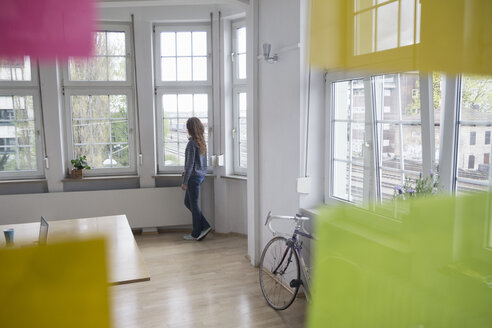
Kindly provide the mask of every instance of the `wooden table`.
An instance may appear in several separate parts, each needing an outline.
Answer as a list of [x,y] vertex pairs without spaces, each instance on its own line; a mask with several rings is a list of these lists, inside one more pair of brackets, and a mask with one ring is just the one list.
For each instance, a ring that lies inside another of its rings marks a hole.
[[[147,270],[125,215],[109,216],[67,220],[49,221],[48,243],[51,243],[76,238],[104,237],[106,241],[108,263],[109,281],[113,285],[144,281],[150,280],[150,276]],[[4,234],[2,229],[15,228],[14,243],[15,247],[20,247],[34,245],[38,239],[40,223],[32,223],[5,225],[0,226],[0,233]],[[2,235],[0,238],[0,247],[5,247],[5,239]]]

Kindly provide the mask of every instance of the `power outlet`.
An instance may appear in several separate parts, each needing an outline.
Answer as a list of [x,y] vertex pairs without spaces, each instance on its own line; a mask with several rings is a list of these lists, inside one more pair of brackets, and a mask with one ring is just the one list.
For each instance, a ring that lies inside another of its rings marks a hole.
[[311,185],[311,178],[309,177],[299,177],[301,178],[297,178],[297,192],[303,194],[308,194],[310,193]]

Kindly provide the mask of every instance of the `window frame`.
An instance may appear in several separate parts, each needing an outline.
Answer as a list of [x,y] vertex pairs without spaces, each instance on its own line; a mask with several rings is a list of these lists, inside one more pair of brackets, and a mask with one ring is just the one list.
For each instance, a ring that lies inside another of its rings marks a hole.
[[37,170],[0,171],[0,180],[7,180],[31,178],[44,178],[45,174],[44,169],[44,158],[43,133],[41,117],[42,115],[40,92],[37,82],[34,87],[27,88],[11,87],[13,88],[0,87],[0,96],[14,96],[18,95],[23,96],[33,96],[34,123],[35,129],[36,160]]
[[[233,142],[233,153],[234,157],[233,161],[234,169],[234,174],[241,175],[247,175],[247,162],[245,167],[241,167],[239,163],[240,163],[240,130],[239,121],[240,117],[239,102],[239,95],[244,92],[247,96],[247,86],[236,86],[233,90],[233,130],[232,134]],[[247,119],[247,115],[245,118]]]
[[135,147],[136,143],[135,124],[135,120],[133,91],[126,88],[113,88],[105,90],[101,90],[100,88],[94,87],[95,88],[71,89],[65,91],[64,103],[66,110],[65,120],[67,141],[67,167],[70,168],[72,163],[70,161],[73,157],[73,149],[74,151],[73,138],[72,113],[70,97],[80,95],[86,96],[101,95],[127,95],[127,109],[128,127],[129,167],[115,168],[93,168],[85,171],[84,175],[89,177],[92,176],[103,176],[127,174],[130,173],[135,174],[137,169],[136,164],[136,156]]
[[101,176],[114,176],[126,174],[133,175],[137,175],[136,146],[137,141],[136,128],[136,113],[134,93],[135,93],[134,76],[133,72],[134,68],[133,39],[131,35],[131,28],[129,23],[103,23],[100,24],[95,32],[125,32],[126,62],[126,81],[69,81],[68,76],[69,66],[67,61],[62,67],[62,84],[63,102],[65,110],[64,113],[66,149],[65,164],[68,171],[72,168],[71,161],[74,147],[73,142],[72,112],[70,102],[70,97],[74,95],[126,95],[128,104],[127,110],[128,126],[129,167],[117,168],[92,168],[83,174],[88,177]]
[[[191,94],[204,93],[208,94],[208,131],[204,131],[208,134],[207,154],[208,172],[211,172],[210,158],[213,153],[214,137],[213,107],[214,99],[212,63],[213,59],[212,37],[210,25],[205,23],[195,23],[175,24],[162,23],[153,25],[154,55],[154,86],[156,118],[156,134],[157,173],[167,174],[183,172],[184,166],[175,166],[165,165],[164,154],[164,147],[165,145],[162,125],[164,116],[162,98],[163,94]],[[160,53],[161,49],[160,36],[161,32],[196,32],[206,31],[207,35],[207,81],[161,81],[161,58]]]
[[[194,24],[154,24],[154,47],[153,51],[154,55],[154,81],[156,88],[163,87],[198,87],[207,86],[212,87],[213,83],[212,60],[212,42],[211,29],[208,24],[200,23]],[[160,34],[163,32],[200,32],[203,31],[207,32],[207,81],[161,81],[161,61],[160,48],[161,50]]]
[[207,156],[210,159],[211,149],[213,142],[212,127],[213,123],[210,118],[212,117],[213,109],[213,91],[209,88],[192,88],[171,87],[167,88],[159,88],[156,92],[156,104],[157,116],[156,114],[157,122],[157,141],[158,173],[170,173],[183,172],[184,166],[165,165],[164,156],[164,145],[165,147],[164,137],[162,133],[163,129],[163,120],[164,118],[163,105],[161,100],[164,94],[208,94],[208,130],[204,133],[208,133]]
[[110,24],[104,23],[99,26],[95,32],[125,32],[126,58],[126,81],[73,81],[69,79],[69,65],[68,61],[63,66],[63,87],[92,87],[96,86],[101,87],[133,87],[134,76],[133,75],[133,61],[134,57],[132,43],[131,30],[130,25],[126,23],[116,24]]

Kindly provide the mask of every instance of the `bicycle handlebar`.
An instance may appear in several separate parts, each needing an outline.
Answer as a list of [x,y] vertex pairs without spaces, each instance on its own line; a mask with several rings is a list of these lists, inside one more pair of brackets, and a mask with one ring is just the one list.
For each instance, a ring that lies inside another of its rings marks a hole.
[[[301,226],[301,228],[304,232],[308,232],[304,229],[303,224],[303,222],[309,220],[310,220],[310,218],[297,214],[294,216],[292,216],[272,215],[271,211],[269,211],[265,224],[273,235],[280,234],[273,229],[271,225],[272,224],[272,220],[276,219],[285,220],[292,220],[296,222],[296,223],[300,222]],[[290,235],[283,233],[281,233],[281,234],[290,236]]]

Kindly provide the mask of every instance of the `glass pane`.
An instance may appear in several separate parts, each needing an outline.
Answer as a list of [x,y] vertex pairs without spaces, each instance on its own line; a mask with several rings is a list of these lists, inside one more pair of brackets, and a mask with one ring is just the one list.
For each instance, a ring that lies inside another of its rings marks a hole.
[[[419,75],[416,73],[407,73],[403,74],[398,74],[401,99],[402,120],[414,120],[419,121],[421,120],[420,113],[420,96]],[[395,106],[393,98],[389,97],[387,101],[393,101],[390,106]],[[393,96],[397,96],[396,90],[390,91]],[[395,105],[398,106],[397,100]],[[388,90],[392,90],[389,87]]]
[[71,58],[69,60],[69,79],[73,81],[87,81],[88,79],[88,65],[87,60],[83,59],[79,59]]
[[177,117],[177,95],[175,94],[166,94],[162,96],[162,101],[163,107],[164,117]]
[[[1,161],[0,162],[0,171],[13,171],[18,170],[17,159],[17,155],[15,151],[15,150],[13,152],[1,154],[0,157]],[[13,148],[11,149],[16,149],[17,148]]]
[[352,133],[350,145],[352,149],[352,160],[354,160],[362,163],[364,161],[363,156],[363,150],[365,135],[365,124],[363,123],[352,123],[351,126],[351,131]]
[[110,143],[110,122],[106,120],[98,120],[92,122],[92,127],[93,143]]
[[355,15],[355,47],[354,51],[356,56],[359,55],[368,54],[374,52],[374,33],[375,11],[374,9]]
[[388,200],[392,200],[393,198],[395,187],[403,184],[403,178],[401,173],[397,172],[390,171],[382,169],[380,170],[381,192],[382,200],[386,201]]
[[178,32],[177,34],[176,32],[177,40],[177,56],[190,56],[192,55],[191,50],[191,32]]
[[0,96],[0,109],[13,109],[13,97],[11,96]]
[[178,158],[179,162],[178,162],[180,166],[184,166],[185,162],[185,150],[186,144],[179,144],[178,153]]
[[363,166],[352,163],[351,167],[350,176],[350,196],[349,200],[357,204],[362,204],[363,200],[363,186],[364,170]]
[[237,78],[241,79],[245,79],[246,77],[246,54],[241,54],[237,56],[237,69],[238,71],[237,76],[238,74]]
[[360,11],[364,9],[366,9],[371,7],[376,4],[375,3],[374,0],[355,0],[355,11]]
[[107,51],[106,44],[107,46],[106,39],[106,32],[97,32],[93,34],[94,42],[94,47],[93,51],[95,55],[99,55],[102,56],[107,55]]
[[126,58],[124,57],[109,57],[108,59],[109,71],[109,80],[112,81],[125,81],[126,79]]
[[196,81],[206,81],[207,79],[207,58],[205,57],[194,57],[193,60],[193,80]]
[[117,145],[112,145],[112,151],[111,155],[112,163],[112,167],[129,167],[129,153],[128,144],[115,144]]
[[89,166],[93,167],[93,165],[91,157],[91,147],[88,145],[75,145],[74,147],[74,151],[73,158],[78,158],[81,156],[87,156]]
[[247,168],[247,144],[245,143],[240,143],[239,147],[240,151],[239,158],[239,166],[242,168]]
[[15,119],[20,120],[34,120],[33,96],[14,96],[13,99],[14,108],[15,112]]
[[462,79],[460,115],[462,121],[492,121],[492,78],[474,76],[464,75]]
[[[491,144],[485,144],[485,132],[492,130],[492,127],[488,126],[465,126],[461,125],[459,129],[459,139],[457,165],[458,169],[457,174],[458,178],[464,178],[484,182],[489,182],[489,164],[486,164],[486,154],[490,154],[491,150]],[[474,145],[470,145],[470,136],[474,131],[476,135],[476,141]]]
[[92,100],[91,104],[92,114],[92,118],[108,118],[109,116],[109,105],[108,101],[109,97],[106,95],[100,95],[96,96],[91,96]]
[[473,192],[476,192],[489,191],[489,187],[487,186],[479,185],[467,182],[461,181],[457,181],[456,184],[456,190],[458,195],[465,194]]
[[433,72],[432,74],[433,94],[433,98],[434,118],[434,122],[438,124],[440,123],[441,113],[442,100],[443,90],[443,85],[442,74],[438,72]]
[[207,147],[207,152],[208,150],[209,131],[208,126],[208,119],[206,118],[200,118],[201,121],[204,127],[204,134],[205,140]]
[[344,120],[350,119],[350,112],[349,108],[350,104],[350,86],[349,82],[338,82],[333,84],[334,106],[334,118],[337,119],[346,119]]
[[91,142],[91,132],[90,125],[89,121],[80,121],[76,120],[72,122],[73,128],[73,140],[74,144],[90,144]]
[[405,170],[410,170],[416,172],[422,172],[422,151],[421,126],[403,126],[402,130],[403,134],[403,140],[406,140],[403,144],[403,151]]
[[177,80],[180,81],[190,81],[192,77],[191,58],[192,57],[183,57],[181,58],[177,58]]
[[161,58],[161,80],[164,81],[176,81],[176,59],[174,58]]
[[401,160],[400,129],[400,125],[392,124],[378,124],[379,137],[380,159],[381,157],[382,166],[387,167],[400,169],[401,165],[400,160]]
[[239,53],[246,53],[246,29],[245,27],[241,27],[241,28],[236,29],[236,52]]
[[166,143],[173,142],[177,142],[178,140],[177,125],[177,119],[164,119],[163,122],[163,130],[164,142]]
[[15,81],[31,81],[31,74],[30,57],[26,56],[25,57],[11,58],[0,58],[0,80]]
[[94,167],[92,168],[100,168],[111,167],[112,163],[110,148],[110,145],[95,145],[92,147],[93,151],[92,162]]
[[35,144],[35,129],[34,122],[32,121],[20,121],[22,122],[15,122],[16,128],[17,145],[28,146],[34,146]]
[[392,2],[377,8],[377,41],[376,50],[379,51],[396,48],[398,45],[398,5],[399,1],[395,2]]
[[193,56],[207,56],[207,33],[205,32],[193,32]]
[[179,165],[178,154],[178,144],[176,143],[166,143],[164,147],[164,164],[167,166],[177,166]]
[[19,147],[18,166],[19,164],[18,169],[21,170],[36,170],[37,165],[36,164],[36,152],[34,147]]
[[113,56],[125,56],[126,54],[125,41],[125,33],[123,32],[108,32],[107,35],[107,47],[108,55]]
[[199,117],[208,117],[208,95],[206,94],[194,94],[194,116]]
[[178,117],[187,118],[192,116],[193,102],[193,98],[191,94],[179,94],[178,97]]
[[414,44],[414,32],[415,0],[401,0],[400,15],[400,46],[405,46]]
[[[178,142],[181,143],[185,148],[188,141],[189,136],[187,132],[186,123],[187,119],[178,119],[178,126],[177,124],[178,130]],[[185,150],[183,147],[183,151]]]
[[111,95],[109,96],[110,108],[110,112],[111,118],[127,118],[127,99],[126,95]]
[[90,80],[93,81],[107,81],[108,77],[107,70],[107,57],[93,57],[89,62]]
[[176,56],[176,46],[175,33],[173,32],[163,32],[160,34],[161,38],[161,56]]
[[345,162],[333,161],[333,196],[342,199],[349,200],[349,180],[350,164]]
[[242,143],[247,143],[247,120],[244,118],[240,119],[239,120],[239,142]]
[[246,117],[247,115],[247,93],[239,93],[239,116],[242,117]]
[[350,160],[349,153],[350,146],[349,133],[349,123],[345,122],[334,122],[334,128],[333,139],[334,137],[333,146],[333,155],[335,159]]
[[116,143],[122,143],[120,142],[127,143],[128,141],[128,122],[126,121],[112,121],[111,124],[111,142]]
[[435,142],[435,150],[434,148],[435,154],[434,153],[435,158],[434,169],[435,172],[439,172],[439,164],[440,140],[440,126],[435,126],[434,136]]

